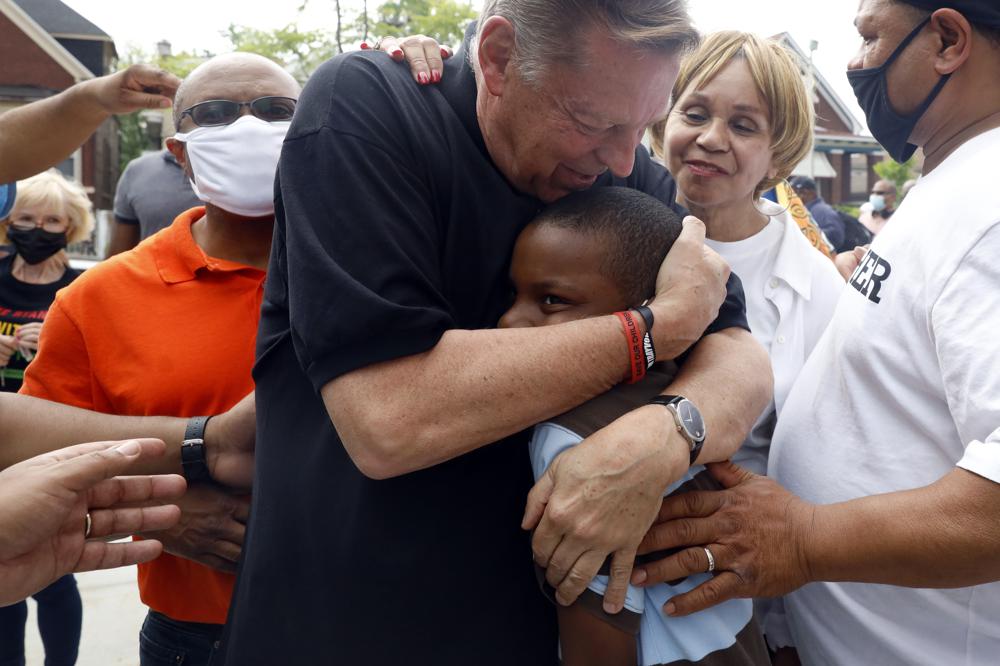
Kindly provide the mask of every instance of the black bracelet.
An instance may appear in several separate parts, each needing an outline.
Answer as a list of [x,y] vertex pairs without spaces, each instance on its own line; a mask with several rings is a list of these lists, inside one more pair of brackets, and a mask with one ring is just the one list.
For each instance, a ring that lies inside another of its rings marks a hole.
[[643,348],[647,370],[651,368],[656,362],[656,354],[652,336],[652,330],[654,322],[654,316],[650,308],[645,305],[641,305],[633,309],[644,319],[646,327],[646,332],[643,337]]
[[211,476],[207,464],[204,437],[208,422],[211,416],[190,417],[186,428],[181,448],[181,455],[183,475],[189,483],[211,482]]
[[641,305],[633,309],[638,312],[645,322],[647,333],[651,333],[654,325],[654,316],[652,311],[647,305]]

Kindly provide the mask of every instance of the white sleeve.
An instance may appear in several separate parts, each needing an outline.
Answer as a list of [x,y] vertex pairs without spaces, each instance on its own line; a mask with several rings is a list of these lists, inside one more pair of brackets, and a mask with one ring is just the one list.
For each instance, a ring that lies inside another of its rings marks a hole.
[[[946,399],[961,442],[985,441],[1000,422],[1000,261],[1000,222],[989,227],[965,255],[945,285],[930,311],[930,324]],[[994,476],[1000,463],[1000,445],[977,444],[974,455],[978,466],[987,460],[986,467],[992,469]]]
[[530,458],[535,480],[539,479],[551,463],[559,454],[581,442],[583,438],[571,431],[559,425],[549,422],[545,422],[535,426],[529,446]]
[[959,461],[958,466],[971,472],[995,482],[1000,483],[1000,427],[983,441],[973,441],[966,448],[963,458]]

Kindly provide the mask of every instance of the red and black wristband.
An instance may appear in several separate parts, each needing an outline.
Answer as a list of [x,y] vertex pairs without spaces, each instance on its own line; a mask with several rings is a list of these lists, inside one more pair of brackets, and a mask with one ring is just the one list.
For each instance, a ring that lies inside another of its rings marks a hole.
[[635,383],[643,379],[647,368],[642,335],[641,335],[634,316],[630,310],[613,313],[621,321],[628,348],[630,370],[627,383]]

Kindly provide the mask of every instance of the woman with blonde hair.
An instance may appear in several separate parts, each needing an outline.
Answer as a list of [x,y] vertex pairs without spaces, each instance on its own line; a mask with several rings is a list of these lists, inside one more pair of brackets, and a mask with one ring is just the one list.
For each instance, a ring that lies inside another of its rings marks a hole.
[[[748,320],[753,335],[769,352],[774,376],[774,397],[733,459],[756,473],[765,474],[773,429],[794,381],[829,322],[844,284],[832,262],[808,242],[789,209],[762,197],[762,193],[783,184],[792,171],[812,150],[814,110],[794,57],[777,43],[746,32],[725,31],[709,35],[684,61],[673,89],[668,116],[654,128],[654,146],[677,181],[681,203],[706,224],[706,244],[724,257],[743,282]],[[772,649],[790,645],[779,606],[767,603],[759,617]],[[665,603],[674,593],[654,595]],[[706,548],[706,567],[712,564]]]
[[[37,350],[43,320],[59,289],[71,283],[80,273],[70,267],[65,250],[67,244],[88,238],[94,224],[90,202],[82,186],[63,177],[58,171],[50,170],[18,183],[16,198],[9,216],[0,223],[0,241],[11,244],[13,252],[0,259],[0,390],[16,392],[20,387],[25,369]],[[82,605],[74,577],[68,574],[33,596],[38,605],[38,623],[46,655],[45,664],[53,666],[71,665],[76,662],[82,621]],[[0,609],[0,664],[24,664],[24,640],[27,606],[23,601]]]
[[774,399],[735,459],[759,474],[765,472],[772,428],[792,383],[829,320],[844,283],[832,263],[807,241],[789,210],[761,196],[784,181],[812,149],[814,109],[793,56],[778,43],[749,33],[725,31],[710,35],[683,62],[673,90],[669,113],[663,124],[663,160],[677,181],[682,203],[706,224],[707,245],[722,255],[743,282],[751,331],[769,352],[775,377]]
[[42,320],[57,291],[73,281],[80,273],[71,268],[65,250],[67,244],[88,238],[94,225],[90,201],[81,185],[65,178],[57,170],[50,170],[18,183],[17,196],[9,216],[0,223],[0,242],[11,244],[13,252],[0,260],[0,390],[15,392],[19,389],[25,368],[37,349],[37,342]]

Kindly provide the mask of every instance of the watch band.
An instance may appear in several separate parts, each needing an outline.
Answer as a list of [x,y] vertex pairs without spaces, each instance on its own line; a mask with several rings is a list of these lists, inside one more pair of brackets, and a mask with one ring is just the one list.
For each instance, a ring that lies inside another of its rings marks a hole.
[[687,400],[683,396],[669,395],[657,395],[649,400],[649,404],[658,404],[666,407],[674,420],[677,431],[682,435],[689,445],[690,453],[689,464],[693,466],[702,449],[704,442],[704,437],[697,439],[693,437],[681,420],[680,414],[677,410],[677,405],[681,402]]
[[184,478],[190,483],[201,483],[211,481],[211,476],[207,465],[204,436],[210,416],[191,417],[187,424],[181,448],[181,459]]

